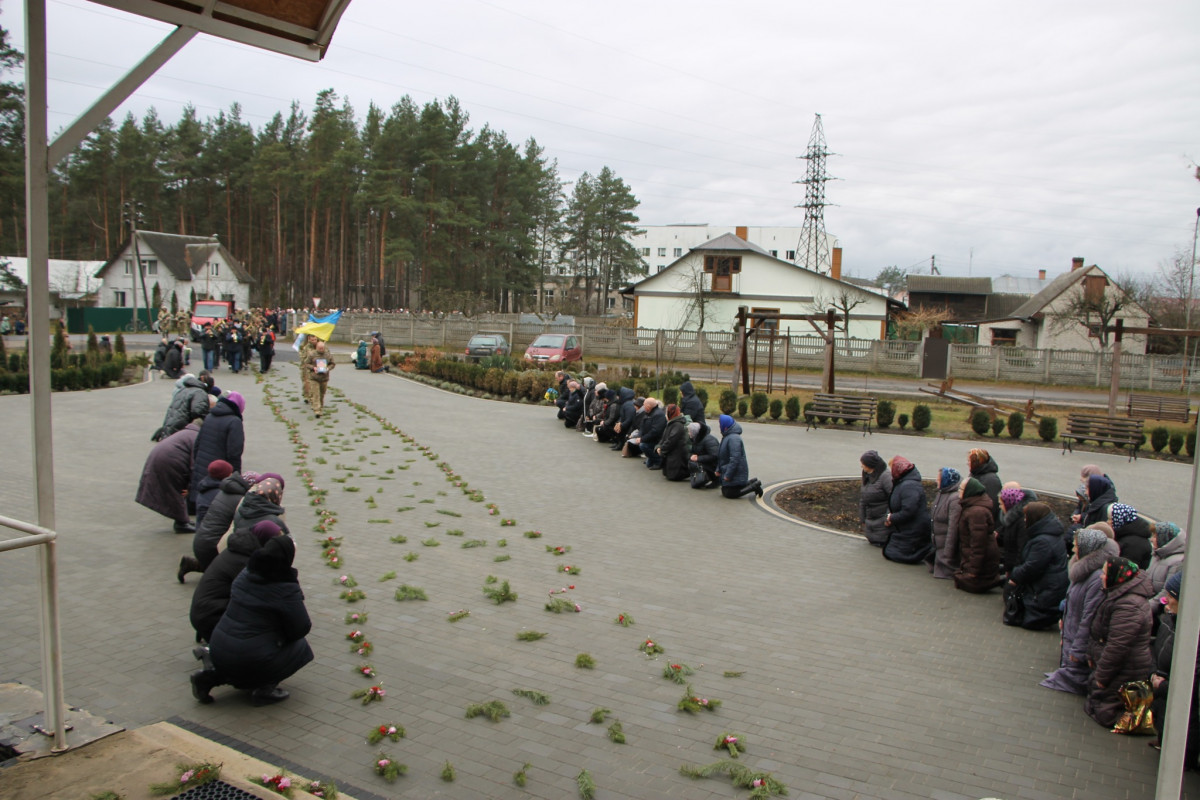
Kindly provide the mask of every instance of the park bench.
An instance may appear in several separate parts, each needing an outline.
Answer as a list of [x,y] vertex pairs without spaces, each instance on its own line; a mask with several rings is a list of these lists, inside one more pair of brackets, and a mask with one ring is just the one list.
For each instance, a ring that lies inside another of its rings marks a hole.
[[1074,441],[1083,442],[1091,439],[1099,444],[1110,443],[1128,449],[1130,459],[1136,460],[1138,449],[1142,442],[1143,420],[1081,414],[1069,414],[1066,432],[1062,434],[1064,455],[1069,449],[1072,453]]
[[829,419],[835,421],[840,419],[846,422],[863,421],[864,436],[872,432],[871,427],[876,415],[877,400],[873,397],[856,395],[846,395],[818,393],[814,396],[811,407],[805,411],[809,430],[819,421]]
[[1190,401],[1184,397],[1167,397],[1130,393],[1127,402],[1127,412],[1129,417],[1134,418],[1164,420],[1172,420],[1187,423],[1190,417]]

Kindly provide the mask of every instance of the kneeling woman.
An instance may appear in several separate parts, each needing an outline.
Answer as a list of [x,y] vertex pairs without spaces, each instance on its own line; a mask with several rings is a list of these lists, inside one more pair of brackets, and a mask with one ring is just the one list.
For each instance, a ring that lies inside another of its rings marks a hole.
[[893,488],[889,500],[889,512],[885,518],[885,524],[891,532],[883,551],[884,557],[892,561],[911,564],[920,563],[931,557],[933,552],[931,521],[928,505],[928,499],[923,486],[921,476],[914,464],[900,456],[894,456],[890,466]]
[[1125,708],[1119,690],[1126,681],[1146,680],[1153,667],[1151,648],[1152,611],[1148,601],[1153,594],[1150,578],[1132,561],[1119,557],[1109,559],[1105,565],[1102,579],[1105,595],[1093,619],[1090,632],[1089,658],[1094,668],[1085,705],[1085,712],[1100,724],[1112,728]]
[[247,567],[234,581],[229,605],[213,633],[210,647],[215,676],[208,671],[193,676],[193,687],[202,703],[212,686],[227,683],[252,691],[252,698],[257,706],[287,699],[289,693],[277,685],[314,659],[313,653],[305,638],[312,626],[298,582],[297,571],[292,567],[295,551],[294,543],[288,536],[277,536],[252,555]]

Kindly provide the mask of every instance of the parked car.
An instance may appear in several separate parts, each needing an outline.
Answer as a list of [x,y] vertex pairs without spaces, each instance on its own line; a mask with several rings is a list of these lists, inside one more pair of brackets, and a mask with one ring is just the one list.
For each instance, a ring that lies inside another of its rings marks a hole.
[[483,358],[495,355],[505,356],[510,354],[511,349],[505,336],[497,334],[475,334],[469,341],[464,351],[468,361],[477,362]]
[[582,350],[580,340],[577,335],[556,334],[542,334],[537,337],[526,350],[524,357],[525,361],[559,363],[563,363],[582,360]]

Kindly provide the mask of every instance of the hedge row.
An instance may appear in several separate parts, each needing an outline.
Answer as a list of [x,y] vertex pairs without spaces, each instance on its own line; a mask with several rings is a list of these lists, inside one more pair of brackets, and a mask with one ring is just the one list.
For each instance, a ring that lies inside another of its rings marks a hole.
[[517,371],[491,367],[446,358],[435,360],[422,360],[417,363],[417,372],[430,377],[459,384],[463,386],[498,395],[507,396],[517,399],[540,400],[554,383],[553,372],[534,370]]
[[[101,388],[121,379],[125,366],[124,359],[103,363],[96,367],[83,366],[51,370],[51,391],[70,391]],[[29,372],[0,372],[0,393],[27,393],[29,389]]]

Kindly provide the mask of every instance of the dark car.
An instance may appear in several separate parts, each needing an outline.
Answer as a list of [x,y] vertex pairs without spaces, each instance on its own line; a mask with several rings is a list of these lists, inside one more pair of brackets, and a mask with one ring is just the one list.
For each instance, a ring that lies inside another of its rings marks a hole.
[[478,361],[483,358],[495,355],[506,356],[510,354],[510,349],[508,341],[503,335],[495,334],[476,334],[469,341],[464,351],[468,361]]
[[578,335],[550,334],[542,334],[535,339],[527,349],[524,355],[525,361],[557,363],[563,363],[582,360],[582,350]]

